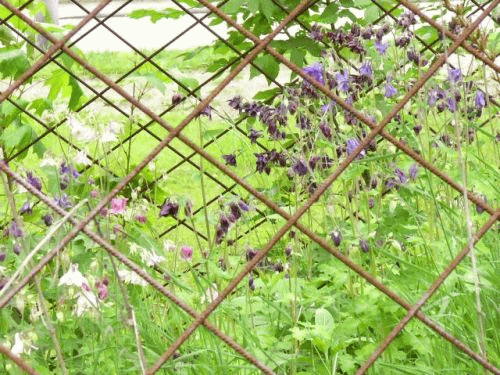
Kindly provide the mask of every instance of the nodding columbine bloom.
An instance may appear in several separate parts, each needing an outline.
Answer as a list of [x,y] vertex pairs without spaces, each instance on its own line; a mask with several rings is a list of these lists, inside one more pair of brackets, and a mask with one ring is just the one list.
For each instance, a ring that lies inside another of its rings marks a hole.
[[254,129],[250,129],[248,136],[251,141],[251,143],[256,143],[257,139],[261,137],[262,135],[262,133]]
[[429,106],[434,106],[436,103],[438,99],[438,89],[436,88],[432,90],[431,90],[429,94],[429,97],[428,102]]
[[394,171],[394,172],[398,178],[400,183],[402,184],[406,184],[408,180],[407,176],[404,173],[400,168],[396,168]]
[[200,115],[204,115],[208,117],[211,121],[211,108],[212,110],[211,106],[208,106],[204,108],[200,113]]
[[449,81],[453,83],[456,83],[461,80],[462,74],[459,68],[455,69],[449,69],[448,72],[448,77]]
[[359,244],[360,248],[363,252],[368,253],[370,251],[370,247],[368,243],[365,239],[360,239]]
[[335,246],[339,246],[341,243],[342,239],[342,235],[340,231],[339,230],[335,230],[330,233],[330,236],[332,240],[335,245]]
[[323,41],[324,35],[319,26],[320,25],[314,24],[316,25],[313,25],[310,32],[309,33],[309,37],[314,40],[319,42]]
[[370,209],[374,207],[375,205],[375,201],[373,197],[369,199],[368,204],[368,205]]
[[47,226],[51,226],[53,222],[53,218],[52,215],[48,214],[47,214],[43,216],[42,219],[43,220],[45,225]]
[[336,75],[336,79],[338,84],[339,89],[344,92],[346,92],[348,91],[350,87],[349,85],[350,77],[348,72],[345,68],[344,70],[341,74],[340,72]]
[[302,176],[306,174],[307,174],[308,170],[307,165],[301,160],[297,160],[294,164],[292,168],[292,169],[297,175]]
[[37,177],[31,172],[27,172],[26,174],[28,182],[36,189],[40,191],[42,190],[42,185],[40,179]]
[[332,136],[332,130],[330,126],[325,122],[321,122],[319,125],[319,128],[326,139],[331,140]]
[[236,158],[235,154],[228,154],[226,155],[222,155],[222,157],[226,163],[226,165],[235,166],[237,165]]
[[238,203],[239,208],[243,211],[248,212],[250,208],[243,200],[240,200]]
[[480,90],[478,90],[475,95],[475,104],[478,109],[482,109],[482,108],[486,107],[487,103],[486,102],[486,98],[484,92]]
[[168,198],[166,198],[164,204],[163,204],[159,214],[160,217],[165,217],[170,215],[174,217],[177,217],[177,215],[179,207],[178,203],[172,201]]
[[126,205],[128,200],[127,198],[113,198],[111,201],[111,205],[110,212],[115,215],[120,214],[124,214],[126,209]]
[[67,209],[72,207],[72,203],[71,203],[67,194],[65,193],[63,193],[63,194],[58,197],[57,197],[54,199],[57,205],[62,208],[65,209]]
[[135,217],[136,220],[140,223],[146,223],[147,219],[147,217],[145,215],[141,214],[137,214]]
[[189,261],[192,259],[193,253],[193,248],[189,246],[183,246],[181,249],[181,258],[187,261]]
[[[346,149],[347,155],[349,155],[353,153],[356,148],[360,145],[360,141],[358,139],[354,138],[351,138],[346,141]],[[356,159],[360,159],[364,157],[366,155],[366,151],[364,150],[362,150],[356,157]]]
[[412,164],[409,169],[409,176],[411,180],[415,180],[417,178],[418,174],[418,165],[416,164]]
[[324,85],[325,81],[323,75],[323,66],[321,63],[317,62],[312,65],[304,68],[303,71],[304,73],[308,74],[314,78],[315,80]]
[[252,275],[249,278],[249,289],[252,291],[256,290],[255,289],[254,279]]
[[182,101],[182,97],[179,93],[175,93],[172,97],[171,102],[172,100],[172,105],[177,105],[181,103]]
[[251,260],[257,255],[258,251],[253,249],[248,249],[246,253],[246,260],[249,261]]
[[447,106],[450,111],[451,112],[453,113],[457,111],[457,102],[454,97],[449,97],[447,100]]
[[383,43],[381,39],[377,38],[375,43],[375,47],[379,54],[384,55],[385,55],[386,52],[388,47],[388,43]]
[[390,79],[388,79],[387,82],[384,87],[385,88],[385,92],[384,94],[386,98],[390,98],[395,95],[397,94],[397,89],[390,83]]
[[25,202],[22,207],[21,207],[19,212],[22,216],[24,214],[31,215],[32,213],[32,208],[30,203],[29,202]]
[[364,62],[366,63],[362,64],[359,70],[359,73],[364,76],[370,78],[372,77],[373,73],[372,67],[370,62]]

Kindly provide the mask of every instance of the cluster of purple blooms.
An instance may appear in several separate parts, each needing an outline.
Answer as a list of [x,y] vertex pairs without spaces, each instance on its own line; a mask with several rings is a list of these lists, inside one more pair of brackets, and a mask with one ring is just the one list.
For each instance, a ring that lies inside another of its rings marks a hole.
[[249,206],[242,199],[237,202],[230,202],[227,206],[227,212],[222,212],[220,215],[219,221],[216,227],[215,243],[220,244],[229,231],[230,227],[239,220],[242,216],[242,212],[249,212]]

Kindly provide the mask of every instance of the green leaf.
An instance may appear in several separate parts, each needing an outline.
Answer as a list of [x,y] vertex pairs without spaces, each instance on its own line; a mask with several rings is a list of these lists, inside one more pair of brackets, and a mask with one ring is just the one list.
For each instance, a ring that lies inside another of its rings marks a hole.
[[129,17],[134,19],[138,19],[146,17],[150,17],[151,22],[155,23],[160,20],[165,18],[170,19],[178,19],[185,15],[184,11],[176,9],[171,8],[167,8],[163,10],[149,9],[140,9],[132,11],[129,15]]
[[2,78],[7,77],[11,77],[15,79],[22,75],[25,71],[29,69],[30,63],[26,54],[21,48],[15,47],[5,47],[0,49],[0,74]]
[[[148,84],[160,91],[160,92],[164,94],[166,89],[165,83],[164,82],[156,73],[152,72],[143,73],[135,72],[128,77],[129,80],[133,81],[137,81],[146,80]],[[170,80],[169,78],[168,81]]]
[[[191,91],[195,89],[199,86],[199,82],[195,79],[190,77],[182,77],[177,79],[186,87]],[[188,94],[188,92],[185,88],[180,85],[178,85],[178,91],[186,95]],[[195,96],[200,97],[200,93],[198,90],[195,94]]]
[[281,89],[279,88],[274,88],[272,89],[266,90],[258,92],[253,98],[255,100],[262,100],[264,101],[272,98],[281,93]]
[[339,12],[338,14],[339,7],[337,3],[331,3],[323,10],[322,14],[317,17],[317,20],[316,18],[314,19],[318,22],[325,23],[335,23],[339,18]]
[[74,77],[70,76],[67,78],[69,79],[68,83],[71,88],[71,94],[69,104],[69,108],[73,110],[74,110],[78,109],[79,101],[80,103],[80,98],[82,98],[84,94],[78,82]]
[[[227,14],[234,14],[241,13],[242,11],[242,4],[241,0],[230,0],[222,7],[223,11]],[[253,0],[249,0],[251,1]]]
[[330,332],[334,327],[334,321],[333,317],[329,311],[323,308],[318,308],[315,312],[315,323],[317,326],[321,326],[321,328],[328,332]]
[[[275,58],[269,55],[264,55],[259,57],[254,60],[255,64],[265,72],[267,73],[266,78],[269,84],[275,79],[276,79],[279,73],[280,68],[280,64],[276,60]],[[254,66],[251,66],[250,79],[261,74]]]
[[272,18],[273,14],[277,7],[272,3],[274,2],[267,0],[263,0],[265,1],[260,1],[260,9],[266,18],[269,22],[272,22]]

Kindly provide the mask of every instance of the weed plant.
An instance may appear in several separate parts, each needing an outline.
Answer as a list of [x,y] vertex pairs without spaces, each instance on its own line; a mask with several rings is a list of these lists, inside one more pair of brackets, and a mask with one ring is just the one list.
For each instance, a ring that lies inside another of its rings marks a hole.
[[[176,139],[87,225],[182,300],[200,313],[259,252],[286,221],[254,197]],[[142,373],[142,364],[152,364],[193,320],[182,310],[81,232],[0,312],[0,341],[41,373],[103,374]],[[295,228],[277,242],[268,255],[208,319],[278,374],[353,374],[407,312]],[[306,213],[300,221],[413,305],[485,222],[488,214],[381,137],[375,139]],[[182,132],[284,210],[292,215],[359,144],[370,129],[308,82],[295,79],[262,101],[237,95],[222,107],[208,108]],[[168,134],[157,123],[135,134],[149,120],[131,110],[127,120],[90,111],[72,112],[81,103],[79,98],[70,110],[52,110],[35,101],[25,106],[38,111],[50,125],[66,122],[27,151],[19,152],[43,128],[35,123],[25,126],[26,117],[7,102],[2,103],[3,127],[1,139],[4,163],[78,220],[82,218]],[[455,53],[385,129],[462,186],[498,208],[500,166],[497,90],[493,72]],[[307,62],[304,71],[375,122],[382,119],[435,60],[437,55],[421,47],[422,40],[444,54],[451,43],[407,12],[393,22],[369,27],[351,23],[337,29],[315,24],[308,36],[322,51],[321,57]],[[494,364],[500,364],[499,312],[500,250],[497,225],[484,236],[421,311]],[[3,173],[0,254],[0,300],[73,227]],[[411,321],[370,370],[370,374],[481,373],[482,367],[420,322]],[[203,327],[198,329],[159,372],[167,374],[255,374],[257,370]],[[175,108],[164,119],[176,126],[196,104],[177,92],[161,103]],[[133,86],[135,97],[171,91],[148,80]],[[473,39],[485,54],[495,55],[494,44],[482,30]],[[457,11],[447,25],[450,31],[458,35],[470,21]],[[20,373],[13,363],[2,356],[2,372]]]

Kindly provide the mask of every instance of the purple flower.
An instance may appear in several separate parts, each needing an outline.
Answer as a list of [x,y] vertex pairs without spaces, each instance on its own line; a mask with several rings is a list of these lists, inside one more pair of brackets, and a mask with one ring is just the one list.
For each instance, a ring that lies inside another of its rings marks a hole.
[[72,203],[70,202],[69,198],[66,193],[64,193],[58,197],[55,198],[55,203],[60,207],[64,209],[67,209],[72,207]]
[[[0,262],[3,262],[5,259],[6,258],[6,254],[3,252],[1,252],[0,255]],[[1,290],[1,286],[0,288]]]
[[243,211],[246,212],[248,212],[250,208],[243,200],[240,200],[238,203],[239,208]]
[[48,214],[47,214],[42,217],[42,218],[44,222],[45,225],[47,226],[51,226],[53,222],[53,218],[52,215]]
[[319,125],[319,128],[326,139],[331,140],[332,136],[332,131],[330,126],[325,122],[321,122]]
[[252,291],[256,290],[255,289],[254,279],[252,275],[249,278],[249,282],[248,280],[249,285],[249,289]]
[[402,184],[406,184],[408,179],[406,175],[404,173],[400,168],[396,168],[394,171],[394,172],[398,178],[400,183]]
[[135,217],[136,220],[140,223],[146,223],[147,219],[147,217],[145,215],[141,214],[137,214]]
[[434,106],[436,103],[438,99],[438,89],[434,88],[436,89],[431,90],[429,94],[428,105],[430,106]]
[[30,203],[29,202],[25,202],[22,207],[21,207],[19,212],[22,216],[24,214],[31,215],[32,213],[32,208]]
[[40,179],[37,177],[31,172],[27,172],[26,174],[28,182],[36,189],[40,191],[42,190],[42,185]]
[[370,209],[374,207],[375,205],[375,201],[373,197],[369,199],[368,204],[368,205]]
[[397,91],[395,87],[389,82],[384,86],[385,90],[385,94],[384,94],[386,98],[389,98],[397,94]]
[[323,105],[321,107],[322,112],[325,113],[331,110],[334,110],[335,108],[336,103],[333,99],[331,102]]
[[367,63],[362,64],[359,70],[360,74],[366,77],[371,78],[373,74],[373,72],[372,67],[370,62],[365,62]]
[[228,154],[226,155],[222,155],[222,157],[226,163],[226,165],[235,166],[237,165],[236,158],[235,154]]
[[16,221],[12,221],[11,225],[8,231],[13,237],[17,238],[22,237],[24,233],[23,232],[19,225],[18,225]]
[[342,239],[342,235],[340,231],[339,230],[335,230],[330,233],[330,236],[332,240],[335,245],[335,246],[339,246],[341,243]]
[[368,243],[365,239],[360,239],[359,244],[359,246],[362,251],[366,253],[370,252],[370,247]]
[[181,258],[187,261],[190,261],[192,258],[193,252],[193,248],[189,246],[183,246],[181,249]]
[[347,70],[345,68],[344,71],[341,73],[339,72],[336,77],[337,82],[340,90],[346,92],[349,90],[349,74]]
[[253,249],[248,249],[246,253],[246,260],[249,261],[251,260],[257,255],[258,251]]
[[409,169],[409,176],[411,180],[415,180],[417,178],[418,174],[418,165],[416,164],[412,164]]
[[325,83],[323,75],[323,66],[321,63],[317,62],[312,65],[304,68],[303,71],[304,73],[308,74],[314,78],[315,80],[324,85]]
[[174,93],[171,99],[172,105],[177,105],[181,103],[182,101],[182,96],[178,93]]
[[377,39],[375,42],[375,47],[379,54],[384,55],[385,55],[386,51],[387,51],[388,45],[387,43],[383,43],[382,40],[377,38]]
[[252,143],[254,143],[256,142],[258,138],[262,136],[262,133],[254,129],[250,129],[248,136]]
[[457,83],[461,78],[462,75],[460,69],[449,69],[448,72],[448,77],[449,81],[453,83]]
[[[346,141],[346,149],[347,155],[351,155],[360,144],[360,141],[356,138],[351,138]],[[366,154],[365,150],[362,150],[356,157],[356,159],[360,159],[364,157]]]
[[295,173],[300,176],[307,174],[308,170],[308,169],[305,163],[301,160],[297,160],[293,166],[292,168]]
[[241,96],[238,96],[234,97],[228,101],[229,106],[234,109],[241,113],[241,112],[243,109],[242,100]]
[[200,115],[204,115],[208,117],[209,117],[210,121],[211,119],[211,109],[213,109],[209,106],[205,107],[200,113]]
[[264,172],[269,175],[271,171],[268,158],[266,154],[267,153],[255,153],[256,159],[257,157],[256,164],[256,170],[260,173]]
[[475,104],[478,109],[482,109],[482,108],[486,107],[486,98],[484,92],[480,90],[478,90],[475,95]]
[[162,207],[159,214],[159,217],[166,217],[170,215],[174,217],[176,217],[178,212],[179,206],[177,202],[172,201],[168,198],[166,198]]
[[454,97],[449,97],[447,100],[447,104],[448,108],[452,113],[456,112],[457,108],[457,103]]

